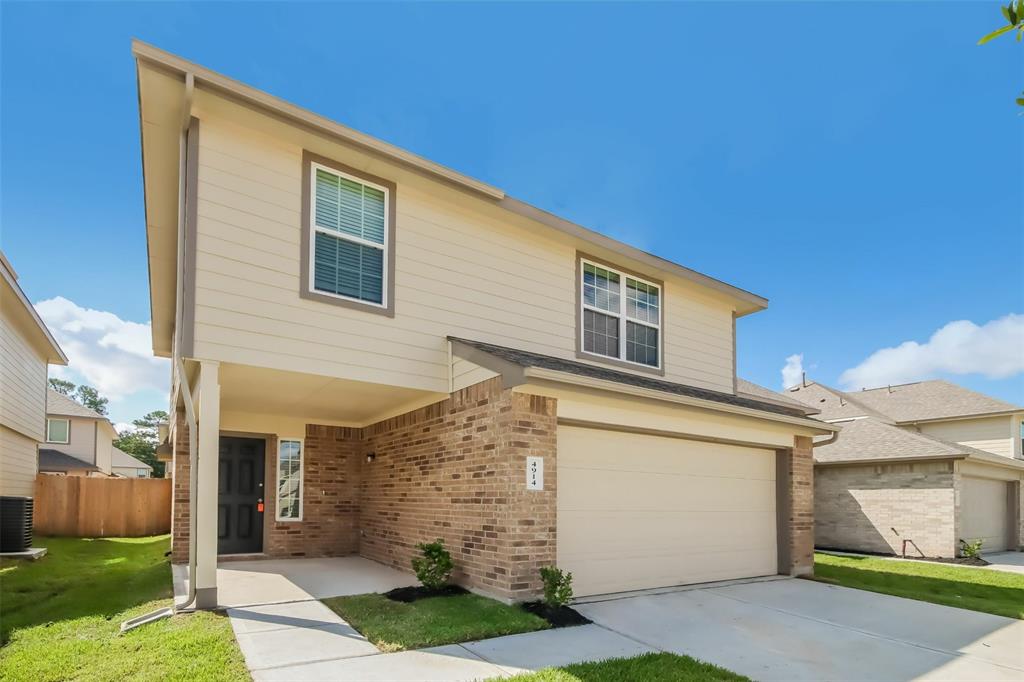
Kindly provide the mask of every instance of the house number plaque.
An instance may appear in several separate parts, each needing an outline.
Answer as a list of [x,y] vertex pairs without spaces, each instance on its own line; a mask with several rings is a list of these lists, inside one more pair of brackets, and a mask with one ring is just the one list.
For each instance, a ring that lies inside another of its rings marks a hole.
[[543,457],[531,456],[526,457],[526,486],[528,490],[543,490]]

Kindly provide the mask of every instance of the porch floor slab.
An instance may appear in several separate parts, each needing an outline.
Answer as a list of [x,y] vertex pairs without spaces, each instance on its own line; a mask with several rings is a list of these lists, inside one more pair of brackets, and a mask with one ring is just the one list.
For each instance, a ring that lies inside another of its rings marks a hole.
[[[415,576],[358,556],[329,558],[237,561],[224,561],[217,566],[218,605],[225,608],[323,599],[329,597],[381,592],[417,584]],[[188,566],[175,565],[174,578],[176,601],[181,602],[187,593]]]

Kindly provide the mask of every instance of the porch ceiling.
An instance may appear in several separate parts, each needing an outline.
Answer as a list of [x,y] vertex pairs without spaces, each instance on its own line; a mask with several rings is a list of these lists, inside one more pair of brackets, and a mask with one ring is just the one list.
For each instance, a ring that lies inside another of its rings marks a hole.
[[221,412],[260,414],[313,420],[317,423],[360,426],[433,402],[443,400],[446,395],[428,391],[257,367],[225,363],[220,366]]

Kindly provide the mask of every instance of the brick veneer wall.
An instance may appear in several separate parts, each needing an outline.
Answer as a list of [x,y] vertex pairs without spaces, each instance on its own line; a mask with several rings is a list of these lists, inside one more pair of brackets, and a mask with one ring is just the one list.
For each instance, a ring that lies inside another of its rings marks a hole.
[[[815,506],[816,544],[820,547],[900,554],[903,539],[912,540],[925,556],[952,557],[956,552],[956,478],[951,460],[915,463],[900,463],[885,465],[819,466],[815,473]],[[908,554],[914,550],[908,546]]]
[[188,427],[184,415],[179,413],[176,417],[173,438],[173,460],[169,464],[172,481],[171,563],[188,563],[189,525],[189,450]]
[[[360,554],[407,571],[417,543],[441,537],[452,553],[457,567],[456,581],[509,600],[536,596],[540,589],[538,567],[556,563],[556,400],[502,390],[499,377],[456,392],[449,399],[365,428],[365,451],[374,453],[375,461],[362,463]],[[544,491],[528,491],[525,487],[525,456],[544,456]]]
[[790,488],[786,501],[789,507],[783,511],[788,528],[788,538],[781,538],[782,543],[788,541],[788,574],[793,575],[812,575],[814,566],[814,502],[815,494],[812,437],[795,436],[793,448],[786,453],[786,475]]
[[264,553],[273,557],[313,557],[340,556],[354,553],[358,550],[360,462],[362,454],[360,429],[308,424],[305,431],[303,458],[303,508],[301,521],[276,521],[274,485],[276,477],[276,438],[268,438],[266,511],[264,517]]

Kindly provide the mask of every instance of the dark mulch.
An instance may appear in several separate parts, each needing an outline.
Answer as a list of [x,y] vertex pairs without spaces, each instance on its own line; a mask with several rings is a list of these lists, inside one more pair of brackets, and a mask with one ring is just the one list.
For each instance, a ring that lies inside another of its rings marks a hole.
[[929,557],[921,557],[907,556],[906,559],[911,559],[915,560],[951,564],[978,566],[986,566],[991,563],[980,557],[933,558]]
[[417,600],[431,597],[452,596],[468,594],[468,590],[456,585],[448,585],[438,589],[431,589],[421,586],[417,586],[397,588],[385,593],[384,596],[393,601],[405,603],[411,603]]
[[558,628],[589,624],[592,622],[581,614],[570,607],[566,606],[556,607],[550,607],[542,601],[524,602],[520,606],[525,610],[548,621],[553,628]]

